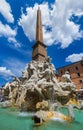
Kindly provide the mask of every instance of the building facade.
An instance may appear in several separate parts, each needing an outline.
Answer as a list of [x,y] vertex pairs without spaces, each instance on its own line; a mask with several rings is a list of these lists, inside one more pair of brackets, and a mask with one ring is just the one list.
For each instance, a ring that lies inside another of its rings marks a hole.
[[60,78],[67,70],[69,72],[72,80],[75,84],[77,89],[78,90],[83,89],[83,60],[81,60],[79,61],[66,66],[60,68],[59,67],[58,72]]

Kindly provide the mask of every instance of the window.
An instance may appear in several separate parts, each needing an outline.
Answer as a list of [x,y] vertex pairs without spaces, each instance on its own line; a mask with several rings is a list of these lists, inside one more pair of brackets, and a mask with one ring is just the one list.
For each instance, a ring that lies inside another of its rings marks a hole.
[[81,65],[83,66],[83,61],[81,61]]
[[80,77],[80,73],[77,73],[78,77]]
[[83,80],[79,80],[80,84],[81,82],[82,84]]
[[62,70],[61,73],[62,74],[63,74]]
[[67,69],[68,72],[70,72],[70,69]]
[[77,69],[75,70],[78,70],[78,66],[74,67]]

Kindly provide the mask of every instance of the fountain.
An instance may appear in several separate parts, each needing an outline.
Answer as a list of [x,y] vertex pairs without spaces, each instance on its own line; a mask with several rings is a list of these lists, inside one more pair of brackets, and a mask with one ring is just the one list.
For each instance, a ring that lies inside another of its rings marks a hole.
[[[57,80],[56,76],[55,75],[56,70],[54,66],[51,62],[46,59],[45,61],[31,61],[22,73],[22,76],[21,81],[17,78],[15,77],[13,82],[9,83],[8,83],[3,87],[4,91],[7,89],[9,91],[8,96],[6,94],[8,100],[2,104],[3,107],[7,107],[11,106],[20,108],[21,111],[29,111],[36,112],[36,115],[34,116],[40,115],[40,119],[43,112],[45,116],[46,115],[45,119],[41,119],[45,121],[44,122],[51,119],[55,117],[60,118],[64,120],[71,121],[74,119],[73,108],[70,104],[74,104],[75,105],[72,100],[72,103],[69,101],[73,98],[76,102],[77,103],[75,95],[75,86],[71,80],[70,77],[69,73],[67,72],[62,76],[62,80],[61,81]],[[66,116],[59,112],[58,109],[65,106],[68,107],[69,112],[69,116]],[[65,97],[67,99],[64,101]],[[79,107],[79,102],[78,105]]]
[[[75,116],[74,118],[73,107],[75,107],[76,105],[77,108],[82,109],[83,107],[83,103],[79,103],[76,98],[76,93],[75,95],[76,88],[74,84],[71,80],[70,76],[68,72],[65,72],[65,73],[59,81],[56,76],[56,70],[54,66],[51,62],[51,61],[50,57],[47,56],[46,47],[43,42],[43,37],[41,21],[41,13],[40,9],[38,9],[37,16],[37,27],[36,42],[34,46],[33,45],[32,61],[29,63],[28,64],[25,69],[22,73],[21,79],[15,77],[13,81],[11,82],[5,83],[7,84],[3,87],[3,91],[5,98],[6,102],[2,102],[2,107],[6,108],[7,107],[13,107],[18,108],[23,112],[35,112],[35,114],[33,118],[36,124],[40,125],[41,124],[44,122],[51,120],[55,118],[70,122],[74,120]],[[68,108],[68,111],[69,115],[67,116],[61,113],[58,109],[62,107],[64,107]]]

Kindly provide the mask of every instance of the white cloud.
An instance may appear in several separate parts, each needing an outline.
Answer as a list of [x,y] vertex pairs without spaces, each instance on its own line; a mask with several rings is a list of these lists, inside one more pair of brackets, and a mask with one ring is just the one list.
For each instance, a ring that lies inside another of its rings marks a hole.
[[[48,45],[57,44],[61,44],[61,48],[65,48],[69,46],[74,40],[77,40],[83,37],[83,31],[81,30],[80,29],[80,25],[75,23],[75,22],[70,20],[73,14],[74,15],[80,17],[83,15],[83,0],[80,0],[80,2],[75,0],[71,1],[73,0],[56,0],[54,4],[50,6],[53,8],[49,8],[49,7],[48,3],[44,3],[40,5],[39,5],[41,9],[42,13],[43,28],[45,44]],[[33,8],[31,7],[27,7],[26,10],[26,14],[22,13],[22,15],[19,21],[19,25],[22,26],[23,30],[25,34],[29,39],[30,41],[35,40],[35,35],[36,29],[35,31],[36,25],[36,13],[38,8],[38,4],[35,4]],[[47,27],[52,28],[48,31]]]
[[14,76],[14,74],[10,71],[12,70],[10,70],[5,67],[0,67],[0,75],[3,76]]
[[[23,29],[25,34],[29,39],[30,41],[35,40],[36,33],[35,35],[36,29],[35,30],[36,26],[35,28],[36,24],[36,12],[38,8],[38,4],[35,4],[33,8],[31,7],[26,8],[27,15],[26,16],[23,12],[22,15],[19,21],[19,25],[21,25]],[[45,4],[40,5],[40,9],[41,7],[44,13],[42,13],[43,17],[43,22],[42,20],[43,24],[43,25],[47,25],[43,27],[44,29],[44,31],[46,35],[45,34],[45,38],[46,40],[48,36],[50,40],[50,35],[49,35],[47,31],[46,33],[45,27],[51,24],[50,18],[48,17],[50,17],[49,13],[48,4],[47,3]]]
[[72,63],[77,61],[82,60],[83,56],[83,53],[78,53],[80,54],[74,54],[70,55],[66,58],[66,62],[72,62]]
[[33,11],[37,9],[36,8],[36,7],[35,5],[34,10],[32,9],[34,8],[30,8],[32,7],[26,9],[28,15],[22,14],[21,18],[19,22],[19,25],[21,25],[23,29],[25,34],[29,39],[30,41],[35,39],[35,27],[34,29],[36,22],[36,18],[35,20],[36,15],[36,11]]
[[5,65],[6,64],[8,67],[9,68],[10,68],[14,75],[19,76],[23,75],[22,74],[22,70],[23,71],[26,65],[25,63],[17,59],[13,58],[10,58],[6,59],[3,61]]
[[5,26],[0,20],[0,37],[4,37],[3,36],[7,38],[8,38],[8,42],[9,42],[13,43],[13,47],[17,48],[21,47],[21,44],[15,39],[16,33],[17,35],[17,30],[16,29],[12,29],[9,25],[5,24]]
[[83,8],[80,7],[83,6],[83,1],[81,0],[77,2],[75,0],[71,1],[73,0],[69,0],[63,1],[65,0],[59,0],[59,1],[57,0],[55,5],[53,6],[52,17],[53,15],[52,26],[53,29],[52,34],[53,32],[52,36],[53,34],[53,38],[55,34],[55,39],[54,37],[55,41],[56,41],[61,43],[61,47],[64,48],[68,47],[73,41],[82,37],[83,35],[83,31],[80,31],[80,25],[75,24],[74,22],[69,19],[71,18],[73,14],[77,16],[78,11],[79,9],[79,13],[83,12]]
[[9,4],[6,0],[0,0],[0,12],[3,16],[8,22],[13,23],[14,22],[14,18],[12,14],[11,8]]
[[21,43],[17,42],[14,43],[15,48],[20,48],[21,47]]
[[[29,39],[30,41],[35,40],[36,33],[35,35],[36,29],[35,30],[36,26],[36,13],[38,8],[38,4],[35,4],[33,8],[31,7],[27,7],[26,10],[27,14],[22,13],[22,15],[19,21],[19,25],[22,26],[23,29],[25,34]],[[45,34],[46,40],[49,34],[46,32],[45,28],[47,28],[45,27],[51,24],[50,17],[49,19],[50,15],[49,12],[48,3],[44,3],[46,4],[42,4],[40,5],[41,11],[42,9],[44,13],[42,13],[43,17],[43,22],[42,20],[44,26],[44,30],[46,35]]]
[[0,22],[0,38],[1,36],[8,37],[15,37],[16,35],[16,30],[13,30],[9,25],[5,24],[6,25],[2,24],[1,20]]
[[14,38],[16,37],[10,37],[9,36],[8,41],[14,43],[13,46],[13,47],[17,48],[16,49],[21,47],[21,43],[17,42],[18,41]]
[[[17,29],[13,29],[7,24],[3,24],[0,20],[0,37],[4,37],[3,36],[7,38],[8,38],[8,42],[14,43],[13,44],[12,43],[13,47],[17,48],[21,47],[21,44],[18,42],[17,41],[15,37],[17,33]],[[14,18],[12,14],[11,8],[9,4],[6,0],[0,0],[0,12],[7,21],[7,22],[12,23],[14,22]]]
[[11,8],[9,4],[6,0],[0,0],[0,12],[3,16],[8,22],[13,23],[14,21],[14,19],[12,13]]
[[15,38],[13,37],[9,37],[8,40],[9,42],[13,42],[16,43],[17,42]]

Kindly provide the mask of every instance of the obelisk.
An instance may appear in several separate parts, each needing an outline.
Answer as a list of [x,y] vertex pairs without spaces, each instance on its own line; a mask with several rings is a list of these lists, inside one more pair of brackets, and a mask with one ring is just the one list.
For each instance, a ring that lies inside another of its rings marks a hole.
[[45,60],[46,57],[47,59],[46,45],[44,43],[43,37],[43,33],[42,29],[43,31],[42,27],[42,23],[41,12],[40,8],[38,8],[37,13],[36,27],[36,42],[33,46],[32,59],[32,60],[41,61]]

